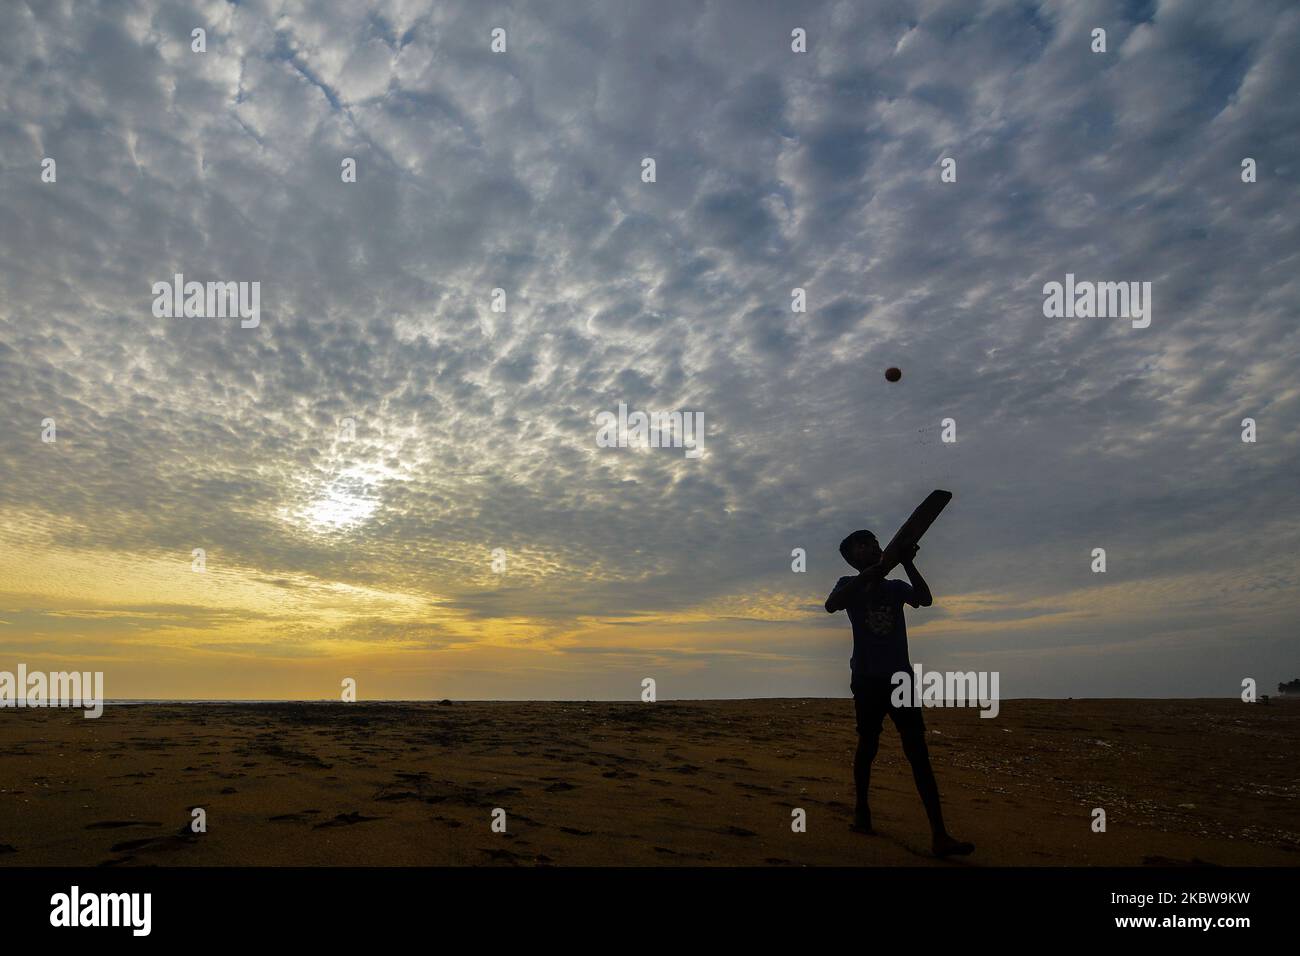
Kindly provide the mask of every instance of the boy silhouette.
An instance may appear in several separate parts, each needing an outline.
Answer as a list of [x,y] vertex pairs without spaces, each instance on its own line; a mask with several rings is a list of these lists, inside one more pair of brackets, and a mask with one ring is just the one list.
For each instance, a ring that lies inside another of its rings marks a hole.
[[936,856],[965,855],[975,850],[973,844],[955,839],[945,829],[936,780],[930,762],[920,706],[895,706],[891,699],[894,673],[912,671],[907,644],[903,605],[928,608],[934,602],[930,590],[913,561],[919,548],[914,544],[900,562],[911,583],[885,579],[879,563],[883,554],[875,535],[860,529],[847,536],[839,546],[840,553],[859,574],[840,578],[824,605],[829,614],[846,609],[852,628],[851,688],[854,700],[858,741],[854,762],[856,804],[853,831],[874,834],[868,800],[871,765],[876,755],[884,716],[888,713],[899,734],[931,826],[933,851]]

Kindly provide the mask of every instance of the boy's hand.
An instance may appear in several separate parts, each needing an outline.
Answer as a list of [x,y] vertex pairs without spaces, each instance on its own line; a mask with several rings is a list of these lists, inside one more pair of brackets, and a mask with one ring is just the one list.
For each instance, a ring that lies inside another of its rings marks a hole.
[[915,543],[907,551],[907,556],[901,562],[912,586],[913,596],[910,602],[913,607],[929,607],[933,602],[933,598],[929,588],[921,574],[914,566],[913,559],[920,549]]
[[860,571],[860,576],[866,578],[883,577],[885,573],[884,562],[883,557],[881,560]]
[[904,557],[901,558],[900,563],[907,565],[912,564],[919,550],[919,544],[913,544],[907,552]]

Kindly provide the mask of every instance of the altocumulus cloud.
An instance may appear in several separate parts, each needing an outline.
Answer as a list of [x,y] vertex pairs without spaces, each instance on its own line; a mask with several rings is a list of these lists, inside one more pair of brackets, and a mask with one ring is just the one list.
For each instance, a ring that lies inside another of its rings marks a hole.
[[[184,559],[196,545],[284,592],[321,582],[408,596],[471,618],[533,619],[551,648],[591,651],[590,622],[659,614],[701,634],[681,656],[712,662],[690,687],[709,696],[781,691],[780,668],[803,660],[804,689],[839,692],[848,636],[816,606],[842,570],[835,543],[859,525],[886,534],[932,486],[958,496],[922,555],[938,597],[974,595],[968,634],[956,602],[918,660],[997,660],[1008,693],[1231,693],[1238,672],[1280,679],[1296,624],[1297,304],[1300,13],[1291,2],[1096,3],[877,3],[32,3],[10,10],[0,44],[0,459],[0,505],[12,554],[62,549]],[[633,408],[704,411],[706,456],[596,448],[593,416],[623,401]],[[1153,324],[1043,318],[1041,287],[1067,274],[1154,284]],[[180,272],[195,280],[261,281],[262,323],[152,317],[150,285]],[[752,668],[733,620],[736,607],[798,608],[754,636]],[[809,574],[790,573],[791,548],[808,549]],[[1107,575],[1089,573],[1091,548],[1108,549]],[[1259,443],[1239,441],[1245,416],[1259,421]],[[942,418],[958,422],[955,446],[938,441]],[[1108,30],[1108,53],[1090,52],[1092,28]],[[958,160],[958,182],[939,181],[942,158]],[[44,417],[57,420],[57,445],[39,442]],[[1257,159],[1258,183],[1241,183],[1240,161]],[[489,52],[492,28],[507,30],[507,53]],[[1235,601],[1266,570],[1276,585]],[[504,579],[490,570],[491,548],[509,556]],[[790,52],[793,28],[807,29],[808,53]],[[57,183],[39,181],[42,158],[57,160]],[[645,658],[661,664],[674,652],[655,639]],[[207,29],[207,53],[190,51],[193,27]],[[357,160],[357,183],[340,182],[343,157]],[[792,288],[806,289],[807,312],[790,311]],[[657,182],[641,182],[642,158],[656,159]],[[507,312],[490,311],[493,288],[506,290]],[[887,365],[905,369],[899,387],[883,383]],[[355,420],[355,441],[338,440],[342,419]],[[636,655],[624,628],[611,648]]]

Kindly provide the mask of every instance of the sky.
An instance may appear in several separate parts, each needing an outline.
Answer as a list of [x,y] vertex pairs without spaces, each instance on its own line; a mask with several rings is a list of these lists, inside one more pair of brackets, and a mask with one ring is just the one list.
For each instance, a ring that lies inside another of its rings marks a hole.
[[[908,612],[912,661],[932,670],[998,670],[1002,697],[1229,696],[1300,676],[1300,524],[1296,508],[1300,396],[1300,10],[1289,0],[1237,2],[409,2],[53,3],[11,5],[0,54],[0,669],[101,670],[109,698],[337,698],[347,677],[361,698],[639,699],[647,676],[661,698],[848,696],[849,625],[821,605],[841,574],[840,538],[864,526],[885,540],[933,487],[955,494],[916,557],[936,605]],[[1150,319],[1044,316],[1044,284],[1085,280],[1150,283]],[[260,283],[260,320],[155,315],[153,285],[185,280]],[[596,416],[619,408],[703,415],[701,448],[600,447]]]

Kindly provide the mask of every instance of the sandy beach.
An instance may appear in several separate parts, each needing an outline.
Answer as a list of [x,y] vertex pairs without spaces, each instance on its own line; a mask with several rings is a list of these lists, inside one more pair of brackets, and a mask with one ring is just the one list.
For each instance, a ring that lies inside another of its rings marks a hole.
[[[928,856],[926,822],[893,728],[887,725],[873,782],[876,837],[849,833],[853,723],[849,699],[788,699],[657,703],[545,702],[150,704],[109,707],[97,721],[66,710],[0,711],[0,865],[213,866],[256,865],[582,865],[891,866],[1300,865],[1300,702],[1275,700],[1267,706],[1216,700],[1005,701],[997,719],[980,719],[975,710],[927,710],[928,738],[951,829],[979,847],[971,859],[943,863]],[[206,811],[207,833],[190,832],[193,807]],[[1093,833],[1091,811],[1106,810],[1107,832]],[[491,831],[493,809],[505,810],[506,833]],[[792,832],[794,809],[806,810],[807,832]]]

